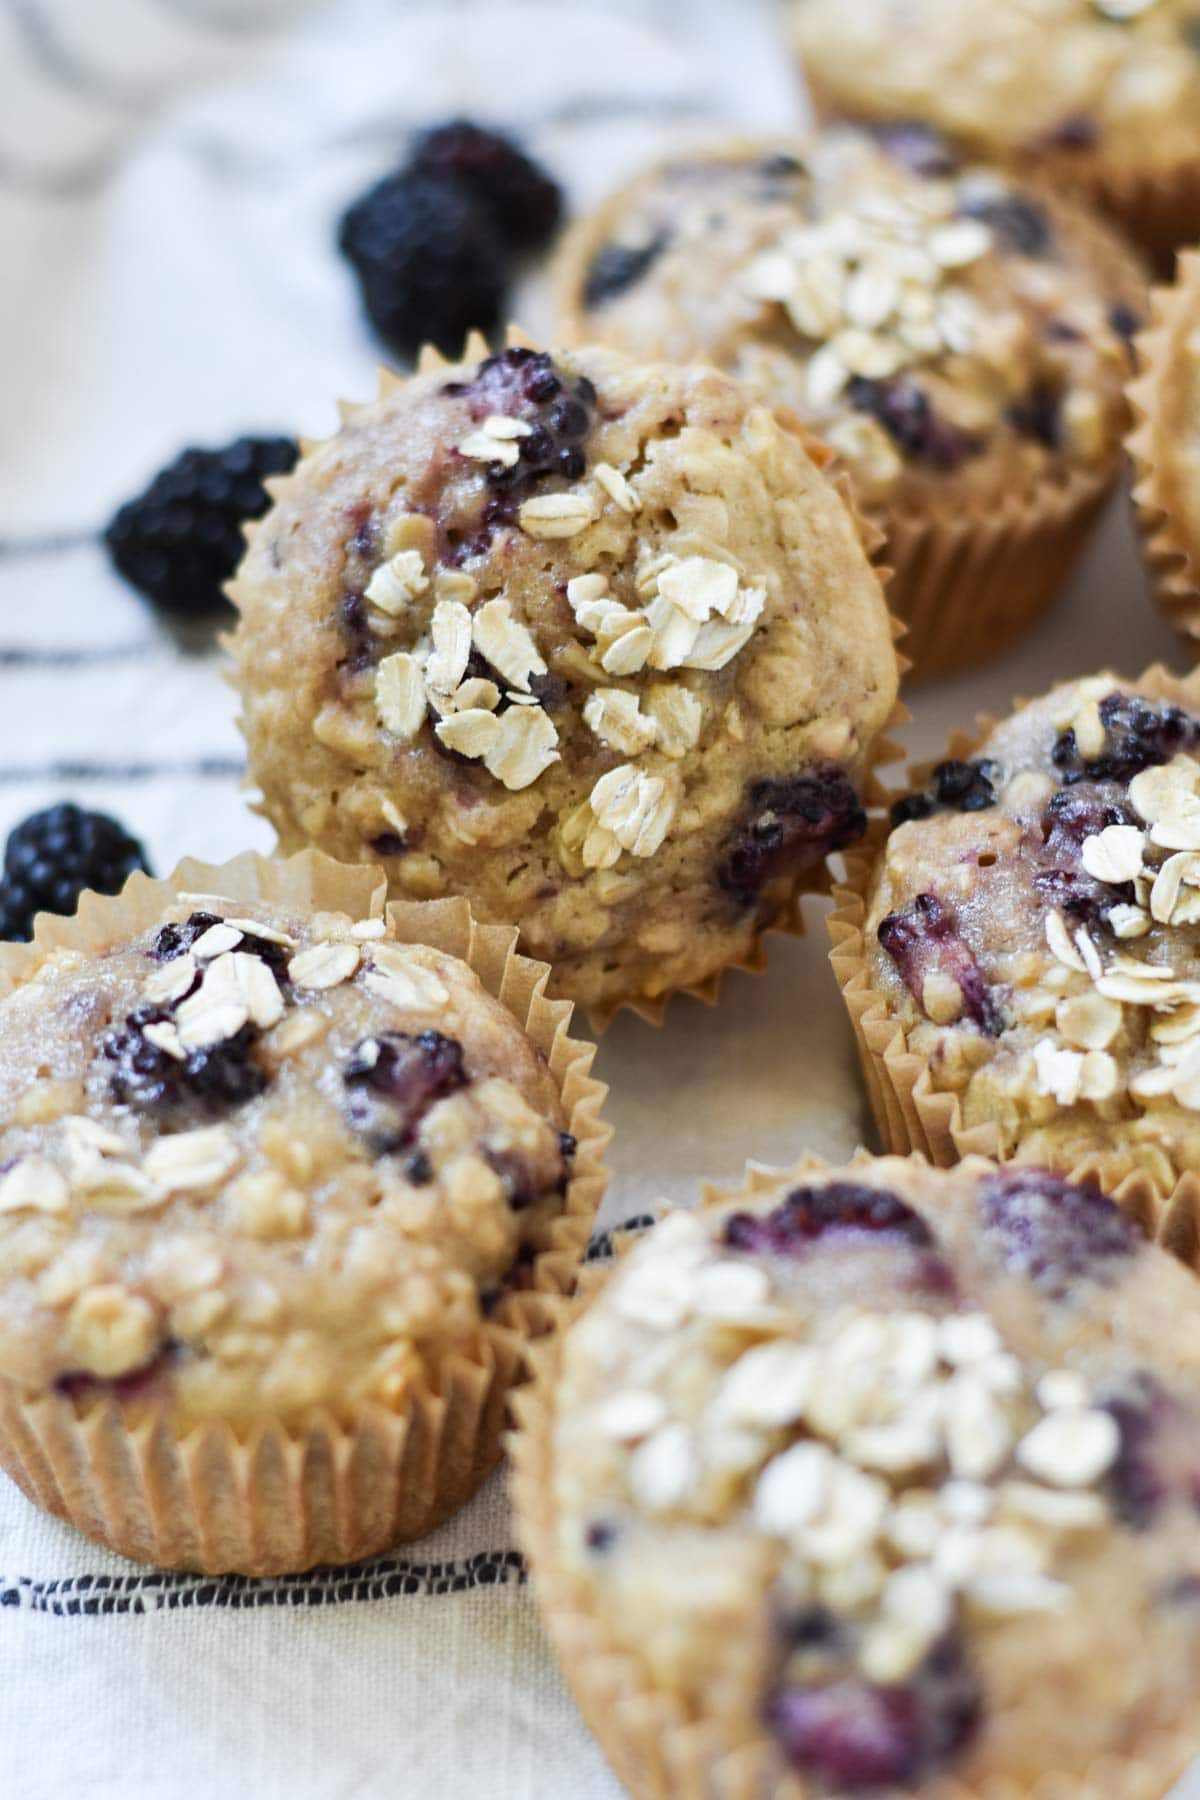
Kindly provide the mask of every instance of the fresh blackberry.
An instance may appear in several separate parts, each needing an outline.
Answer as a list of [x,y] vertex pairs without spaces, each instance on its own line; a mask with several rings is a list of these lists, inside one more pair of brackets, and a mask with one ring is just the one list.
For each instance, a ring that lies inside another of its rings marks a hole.
[[380,180],[347,209],[340,222],[338,244],[358,277],[363,306],[378,335],[399,355],[410,360],[427,341],[448,355],[457,355],[470,329],[492,334],[500,320],[509,278],[508,250],[487,208],[465,184],[448,176],[417,170],[403,170]]
[[227,605],[222,589],[235,571],[244,551],[243,522],[263,516],[271,503],[263,479],[292,471],[300,453],[296,441],[283,437],[244,437],[217,449],[189,448],[155,476],[144,492],[118,509],[103,537],[115,569],[148,599],[171,615],[189,617],[215,613]]
[[72,913],[82,892],[89,888],[104,894],[117,894],[133,870],[150,871],[145,851],[117,820],[105,814],[86,811],[66,801],[28,817],[12,830],[5,850],[3,880],[0,884],[0,939],[25,941],[32,936],[33,921],[37,912]]
[[514,251],[538,250],[547,244],[559,226],[563,212],[562,189],[508,137],[461,118],[430,129],[418,137],[413,146],[410,167],[419,173],[458,180],[490,213],[494,224],[506,244]]

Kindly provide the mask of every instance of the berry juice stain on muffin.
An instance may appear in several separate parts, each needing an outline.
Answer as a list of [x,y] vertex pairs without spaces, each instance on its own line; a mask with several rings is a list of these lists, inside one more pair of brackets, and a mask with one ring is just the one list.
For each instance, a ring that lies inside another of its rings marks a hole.
[[[739,1198],[668,1219],[628,1253],[565,1336],[553,1386],[529,1408],[532,1432],[545,1435],[552,1504],[538,1530],[523,1520],[535,1574],[550,1595],[566,1573],[576,1631],[564,1650],[576,1690],[588,1690],[578,1618],[590,1619],[601,1665],[630,1659],[622,1690],[641,1710],[601,1709],[600,1735],[619,1758],[622,1717],[652,1719],[660,1740],[677,1728],[653,1712],[653,1696],[689,1731],[702,1727],[714,1758],[738,1750],[755,1792],[778,1792],[790,1772],[822,1794],[907,1792],[941,1780],[1024,1789],[1050,1776],[1082,1778],[1106,1756],[1154,1757],[1156,1731],[1185,1726],[1200,1665],[1200,1614],[1186,1597],[1200,1569],[1200,1416],[1194,1396],[1200,1337],[1190,1324],[1176,1337],[1167,1321],[1195,1317],[1196,1280],[1140,1236],[1105,1195],[1038,1170],[999,1171],[975,1158],[953,1171],[865,1158],[845,1170],[756,1177]],[[911,1267],[917,1258],[937,1261],[946,1279],[914,1287]],[[1152,1764],[1138,1795],[1162,1793],[1170,1777]]]
[[553,962],[558,988],[604,1013],[702,982],[751,952],[762,929],[823,878],[824,857],[863,835],[868,772],[895,696],[896,670],[886,612],[850,514],[797,427],[774,417],[742,388],[709,370],[636,365],[608,351],[547,353],[517,346],[463,365],[431,367],[348,416],[342,433],[306,460],[251,547],[234,592],[243,618],[235,640],[246,732],[267,809],[287,843],[314,842],[345,858],[379,857],[395,892],[416,897],[465,892],[483,918],[520,923],[529,948]]
[[1069,1170],[1080,1157],[1109,1155],[1145,1172],[1160,1191],[1170,1194],[1178,1174],[1198,1166],[1194,1118],[1200,1094],[1200,721],[1183,689],[1165,682],[1149,689],[1102,676],[1062,686],[994,728],[972,763],[941,764],[930,788],[896,804],[891,834],[870,887],[865,942],[870,983],[904,1026],[910,1050],[927,1063],[932,1090],[958,1096],[964,1127],[990,1122],[998,1132],[1000,1153]]
[[541,1054],[465,964],[437,950],[397,943],[385,923],[195,896],[170,905],[157,923],[103,951],[53,950],[0,1004],[0,1265],[0,1377],[24,1391],[83,1396],[108,1384],[118,1400],[160,1403],[182,1429],[199,1420],[296,1419],[308,1408],[401,1403],[418,1368],[435,1371],[551,1242],[562,1211],[574,1151],[554,1080]]

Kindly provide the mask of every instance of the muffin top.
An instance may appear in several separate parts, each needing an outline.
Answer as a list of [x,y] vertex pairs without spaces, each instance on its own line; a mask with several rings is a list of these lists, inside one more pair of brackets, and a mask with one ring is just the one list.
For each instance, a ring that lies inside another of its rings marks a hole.
[[1044,478],[1078,468],[1112,469],[1125,416],[1123,390],[1129,371],[1129,336],[1144,309],[1145,283],[1130,253],[1078,206],[998,171],[960,164],[938,133],[907,125],[878,131],[835,126],[806,142],[745,143],[664,162],[624,187],[577,231],[563,258],[562,296],[568,331],[637,353],[708,358],[798,411],[844,458],[860,501],[874,511],[1025,496]]
[[520,924],[529,951],[553,963],[558,990],[601,1010],[699,981],[751,948],[756,932],[866,824],[860,801],[878,733],[894,704],[898,673],[885,606],[850,512],[797,427],[774,416],[736,383],[708,369],[635,364],[608,350],[542,354],[517,346],[473,364],[437,367],[393,387],[302,463],[257,531],[233,591],[242,616],[234,641],[253,774],[285,846],[310,840],[346,861],[374,857],[405,896],[468,893],[479,916]]
[[836,0],[796,0],[793,18],[797,45],[822,104],[859,118],[926,120],[986,153],[1050,156],[1115,175],[1169,171],[1200,159],[1200,0],[959,0],[857,0],[849,7]]
[[928,790],[900,802],[868,896],[866,948],[872,983],[907,1027],[909,1047],[928,1063],[934,1089],[959,1094],[965,1126],[995,1122],[1003,1154],[1068,1169],[1086,1156],[1110,1157],[1113,1175],[1136,1164],[1166,1193],[1181,1170],[1200,1168],[1200,934],[1200,715],[1183,687],[1158,676],[1145,687],[1104,675],[1059,686],[992,730],[970,760],[941,763]]
[[182,1429],[196,1419],[294,1418],[313,1406],[351,1412],[370,1400],[391,1406],[478,1333],[482,1320],[534,1253],[549,1247],[572,1164],[557,1087],[538,1049],[462,961],[431,948],[397,943],[382,919],[293,912],[206,895],[182,895],[156,926],[98,952],[48,950],[0,1007],[0,1375],[28,1390],[165,1405]]
[[748,1197],[669,1217],[629,1253],[566,1337],[553,1404],[554,1553],[613,1646],[637,1660],[644,1680],[717,1728],[725,1745],[757,1743],[770,1759],[761,1791],[790,1795],[789,1769],[822,1793],[906,1792],[944,1773],[973,1786],[1001,1776],[1026,1793],[1051,1772],[1082,1773],[1104,1755],[1138,1755],[1154,1732],[1186,1721],[1200,1670],[1200,1406],[1200,1311],[1194,1277],[1138,1234],[1104,1195],[1037,1170],[1000,1170],[975,1158],[942,1173],[920,1161],[862,1159],[843,1171],[809,1167],[753,1183]]
[[[1142,361],[1144,376],[1134,393],[1135,404],[1145,407],[1146,415],[1132,446],[1143,467],[1143,480],[1137,496],[1149,510],[1151,530],[1157,529],[1162,514],[1162,541],[1175,554],[1187,558],[1181,584],[1200,591],[1200,253],[1184,253],[1179,262],[1175,287],[1161,291],[1153,336],[1147,336]],[[1194,635],[1200,628],[1200,595],[1194,592],[1179,619]]]

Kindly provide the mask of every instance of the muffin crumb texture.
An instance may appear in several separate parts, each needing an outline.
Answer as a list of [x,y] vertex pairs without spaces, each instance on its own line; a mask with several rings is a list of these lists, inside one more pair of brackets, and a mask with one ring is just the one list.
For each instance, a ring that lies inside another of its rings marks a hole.
[[315,915],[195,893],[167,906],[157,927],[96,953],[49,949],[0,1006],[0,1375],[28,1397],[51,1391],[84,1405],[108,1395],[128,1408],[167,1408],[177,1432],[205,1420],[295,1422],[315,1409],[349,1417],[370,1403],[399,1408],[416,1384],[436,1385],[444,1357],[476,1344],[485,1317],[553,1239],[573,1161],[556,1084],[541,1054],[462,961],[428,947],[397,943],[383,918]]
[[711,1731],[720,1750],[758,1750],[760,1778],[782,1795],[798,1775],[817,1793],[906,1792],[942,1778],[1028,1790],[1047,1776],[1082,1778],[1108,1758],[1148,1758],[1139,1796],[1161,1795],[1170,1777],[1153,1765],[1156,1735],[1184,1727],[1200,1667],[1200,1417],[1194,1399],[1200,1344],[1193,1277],[1141,1237],[1102,1193],[1035,1170],[999,1170],[975,1158],[946,1173],[917,1162],[861,1160],[849,1169],[757,1178],[740,1199],[668,1218],[628,1253],[567,1335],[552,1404],[553,1558],[612,1651],[632,1662],[621,1691],[649,1688]]
[[233,591],[242,616],[234,642],[252,770],[285,847],[311,842],[344,860],[377,859],[396,894],[415,898],[465,892],[481,918],[519,923],[529,952],[553,963],[559,990],[603,1013],[698,983],[751,952],[764,925],[785,912],[797,888],[821,882],[825,856],[863,833],[863,799],[878,735],[895,702],[896,664],[885,607],[850,513],[799,434],[714,371],[635,365],[608,351],[549,354],[517,346],[466,365],[432,367],[348,416],[341,433],[305,460],[254,539]]

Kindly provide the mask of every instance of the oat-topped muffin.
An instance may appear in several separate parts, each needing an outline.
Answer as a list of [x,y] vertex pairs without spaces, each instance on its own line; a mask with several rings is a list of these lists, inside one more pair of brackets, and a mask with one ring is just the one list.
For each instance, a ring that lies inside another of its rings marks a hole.
[[1155,291],[1152,324],[1138,341],[1139,378],[1129,392],[1138,423],[1129,444],[1137,474],[1135,497],[1159,604],[1170,622],[1193,639],[1200,636],[1200,251],[1182,253],[1173,286]]
[[[1131,335],[1145,304],[1145,280],[1127,250],[1079,206],[989,169],[959,163],[936,134],[911,127],[888,132],[833,127],[810,141],[744,144],[667,161],[631,182],[577,230],[563,258],[562,293],[566,333],[641,354],[707,358],[793,408],[836,449],[850,473],[858,503],[891,539],[884,553],[897,572],[888,596],[903,618],[928,622],[933,642],[905,643],[920,668],[945,661],[945,637],[963,625],[980,653],[978,570],[961,581],[958,599],[931,606],[928,526],[939,518],[956,530],[973,517],[986,532],[996,511],[1034,508],[1045,494],[1047,522],[1058,519],[1052,498],[1069,482],[1079,483],[1065,519],[1093,509],[1119,469]],[[1046,588],[1045,544],[1022,544],[1022,567],[1007,572],[1006,632],[1031,613],[1026,588]]]
[[825,856],[863,833],[863,800],[879,732],[893,707],[898,676],[886,610],[851,514],[798,429],[713,370],[636,364],[603,349],[549,355],[519,346],[460,366],[435,365],[350,415],[338,436],[306,457],[257,531],[233,591],[242,617],[234,642],[252,772],[286,848],[308,840],[345,859],[375,857],[399,895],[467,894],[481,917],[519,923],[529,951],[554,963],[556,988],[599,1014],[710,980],[725,964],[751,956],[764,925],[786,915],[798,889],[821,883]]
[[[840,972],[861,1029],[883,1125],[892,1146],[904,1142],[902,1118],[930,1134],[926,1146],[941,1160],[982,1141],[969,1134],[982,1129],[990,1152],[1067,1170],[1092,1162],[1114,1183],[1135,1169],[1161,1199],[1172,1195],[1181,1174],[1200,1172],[1200,937],[1200,712],[1194,690],[1154,673],[1137,684],[1107,674],[1066,684],[1013,714],[962,757],[938,765],[927,789],[897,803],[892,830],[866,888],[861,937],[839,948]],[[907,1090],[918,1080],[918,1107]]]
[[537,1587],[583,1710],[634,1795],[825,1794],[1043,1791],[1159,1800],[1197,1739],[1193,1699],[1200,1672],[1200,1311],[1195,1278],[1143,1238],[1102,1193],[1037,1170],[1000,1170],[976,1158],[946,1173],[918,1161],[862,1159],[843,1171],[807,1165],[694,1213],[672,1214],[628,1254],[546,1360],[518,1450],[518,1508]]
[[[73,1416],[115,1410],[131,1429],[149,1417],[178,1442],[214,1427],[248,1438],[267,1430],[303,1442],[314,1416],[352,1431],[371,1412],[402,1425],[423,1394],[450,1395],[466,1361],[486,1390],[492,1319],[508,1320],[543,1256],[587,1237],[569,1193],[576,1148],[558,1071],[466,963],[442,950],[400,940],[387,920],[216,895],[165,895],[147,924],[111,931],[101,948],[34,949],[0,1008],[0,1458],[18,1481],[39,1490],[14,1432],[45,1403]],[[495,1459],[497,1443],[485,1433],[458,1467],[451,1454],[432,1513],[457,1505]],[[404,1497],[393,1474],[372,1500],[377,1549]]]
[[912,119],[934,124],[984,155],[1030,162],[1100,198],[1157,255],[1200,234],[1200,3],[1196,0],[925,0],[857,0],[849,7],[832,0],[795,0],[793,17],[797,44],[820,111],[864,119]]

